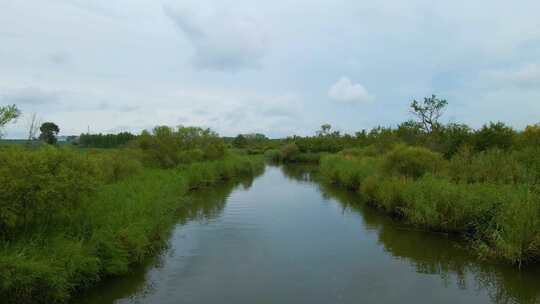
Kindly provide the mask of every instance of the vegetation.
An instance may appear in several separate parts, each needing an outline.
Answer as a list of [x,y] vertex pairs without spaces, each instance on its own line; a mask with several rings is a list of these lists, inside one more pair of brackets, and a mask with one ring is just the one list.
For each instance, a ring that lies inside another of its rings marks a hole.
[[[371,205],[409,223],[429,230],[460,234],[467,238],[481,256],[497,258],[520,266],[540,259],[540,124],[528,126],[522,131],[517,131],[501,122],[491,122],[476,130],[461,123],[443,124],[440,119],[448,102],[433,95],[422,102],[412,101],[411,110],[416,119],[404,122],[395,127],[378,127],[351,135],[332,130],[332,125],[323,124],[314,136],[293,136],[278,141],[259,134],[246,134],[231,138],[222,138],[208,128],[159,126],[136,136],[132,134],[99,135],[81,134],[78,147],[59,147],[55,145],[59,127],[49,122],[42,124],[40,139],[52,145],[31,146],[11,145],[0,146],[0,296],[18,303],[66,301],[72,294],[108,276],[127,272],[131,264],[139,262],[157,248],[174,219],[174,211],[182,205],[188,192],[239,176],[252,176],[262,169],[262,157],[247,155],[262,154],[270,161],[320,163],[320,174],[329,182],[359,193]],[[0,128],[21,115],[16,106],[0,107]]]
[[0,297],[14,303],[39,303],[64,302],[73,294],[108,276],[126,273],[132,264],[140,262],[158,248],[175,218],[175,210],[185,204],[188,191],[242,176],[252,176],[262,170],[262,158],[234,155],[225,150],[223,141],[212,132],[198,128],[176,128],[159,127],[139,137],[123,149],[96,150],[44,145],[35,149],[20,145],[1,147],[0,152]]
[[475,131],[464,125],[456,124],[443,125],[438,122],[439,114],[446,102],[433,97],[425,100],[423,107],[414,101],[411,106],[414,111],[429,112],[419,116],[419,122],[412,121],[402,124],[396,129],[381,129],[357,135],[358,145],[354,148],[344,149],[340,153],[324,157],[321,161],[320,171],[328,181],[358,192],[372,205],[412,224],[431,230],[462,234],[469,239],[481,256],[497,258],[520,265],[537,260],[540,256],[540,147],[538,143],[538,125],[530,126],[520,133],[501,123],[490,123]]
[[4,126],[11,122],[15,120],[19,117],[21,113],[19,109],[14,105],[10,105],[6,106],[0,106],[0,139],[2,136],[2,130]]
[[166,126],[161,126],[154,128],[151,133],[145,131],[135,140],[131,142],[131,146],[141,151],[143,161],[146,165],[161,168],[172,168],[182,164],[190,163],[199,161],[212,160],[223,158],[226,152],[226,147],[224,141],[214,132],[209,129],[204,129],[196,127],[183,127],[173,128]]
[[[450,160],[443,160],[442,156],[423,148],[397,146],[388,152],[379,156],[365,156],[335,155],[322,158],[320,172],[331,182],[363,194],[369,203],[412,224],[436,231],[459,233],[470,238],[481,255],[497,257],[518,264],[533,260],[540,255],[540,200],[537,171],[531,170],[523,159],[531,160],[520,153],[508,154],[496,150],[470,156],[467,151],[460,153]],[[525,152],[528,156],[532,156],[540,151]]]
[[41,133],[40,134],[39,139],[46,143],[51,145],[56,144],[57,140],[56,136],[57,136],[60,131],[59,127],[54,123],[52,122],[46,122],[41,125],[40,129]]
[[122,132],[117,134],[81,134],[79,138],[78,144],[82,147],[89,148],[117,148],[125,145],[136,138],[136,136],[128,132]]

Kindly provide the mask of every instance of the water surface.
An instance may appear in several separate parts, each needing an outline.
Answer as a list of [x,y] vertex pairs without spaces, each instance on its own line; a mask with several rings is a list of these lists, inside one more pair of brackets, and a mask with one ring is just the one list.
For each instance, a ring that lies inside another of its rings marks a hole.
[[178,224],[173,228],[168,245],[161,255],[135,270],[133,274],[119,278],[110,279],[77,299],[78,303],[337,303],[540,303],[540,270],[534,266],[520,272],[512,267],[479,262],[465,248],[461,241],[450,236],[416,231],[358,203],[359,198],[351,193],[324,185],[314,180],[311,167],[299,166],[267,167],[263,176],[237,184],[230,183],[194,194],[189,205],[180,212]]

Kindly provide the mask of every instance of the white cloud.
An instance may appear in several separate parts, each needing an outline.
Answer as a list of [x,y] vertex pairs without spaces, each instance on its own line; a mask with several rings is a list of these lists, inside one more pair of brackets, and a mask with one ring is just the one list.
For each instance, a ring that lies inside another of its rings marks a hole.
[[56,103],[59,97],[59,93],[51,91],[44,90],[38,87],[25,87],[21,88],[13,89],[7,91],[6,93],[0,95],[0,101],[3,103],[11,104],[15,104],[22,105],[20,104],[31,105],[42,105],[47,104]]
[[171,18],[189,40],[195,49],[195,55],[193,59],[195,66],[203,69],[226,70],[236,70],[244,68],[256,68],[260,66],[261,60],[267,49],[267,41],[265,32],[256,20],[246,16],[218,10],[212,7],[192,6],[164,5],[165,14]]
[[487,73],[490,78],[513,85],[524,87],[536,87],[540,85],[540,64],[531,63],[522,66],[517,69],[509,70],[499,70],[491,71]]
[[374,99],[368,92],[364,86],[358,83],[354,83],[347,77],[343,77],[336,82],[336,83],[332,85],[328,92],[328,97],[336,101],[351,103],[363,103],[368,102]]

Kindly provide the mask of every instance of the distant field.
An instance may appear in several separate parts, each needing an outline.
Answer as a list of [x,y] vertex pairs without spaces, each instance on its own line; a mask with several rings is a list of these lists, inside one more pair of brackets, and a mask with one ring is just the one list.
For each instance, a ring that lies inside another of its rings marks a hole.
[[[0,139],[0,145],[24,145],[28,143],[30,141],[23,139]],[[61,143],[60,141],[56,143],[61,146],[68,145],[70,145],[70,143],[64,141],[62,142]],[[38,141],[34,141],[33,144],[42,144],[42,142]]]
[[18,145],[25,144],[29,141],[28,140],[12,139],[0,139],[0,144],[9,144]]

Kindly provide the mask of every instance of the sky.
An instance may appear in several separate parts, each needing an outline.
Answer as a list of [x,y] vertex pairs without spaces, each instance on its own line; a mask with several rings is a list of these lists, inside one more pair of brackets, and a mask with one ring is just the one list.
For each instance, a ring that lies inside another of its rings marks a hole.
[[450,102],[442,121],[466,123],[476,128],[489,121],[503,121],[518,129],[540,121],[540,1],[459,0],[451,1],[413,0],[346,1],[342,0],[284,0],[262,1],[230,0],[162,0],[0,0],[0,105],[16,104],[25,115],[5,129],[6,138],[23,138],[27,132],[29,117],[34,113],[43,121],[52,121],[59,125],[62,135],[79,134],[88,130],[93,133],[139,132],[157,125],[209,127],[225,136],[257,132],[273,137],[314,134],[321,124],[328,123],[336,130],[350,133],[380,125],[393,126],[411,118],[408,107],[411,101],[435,94]]

